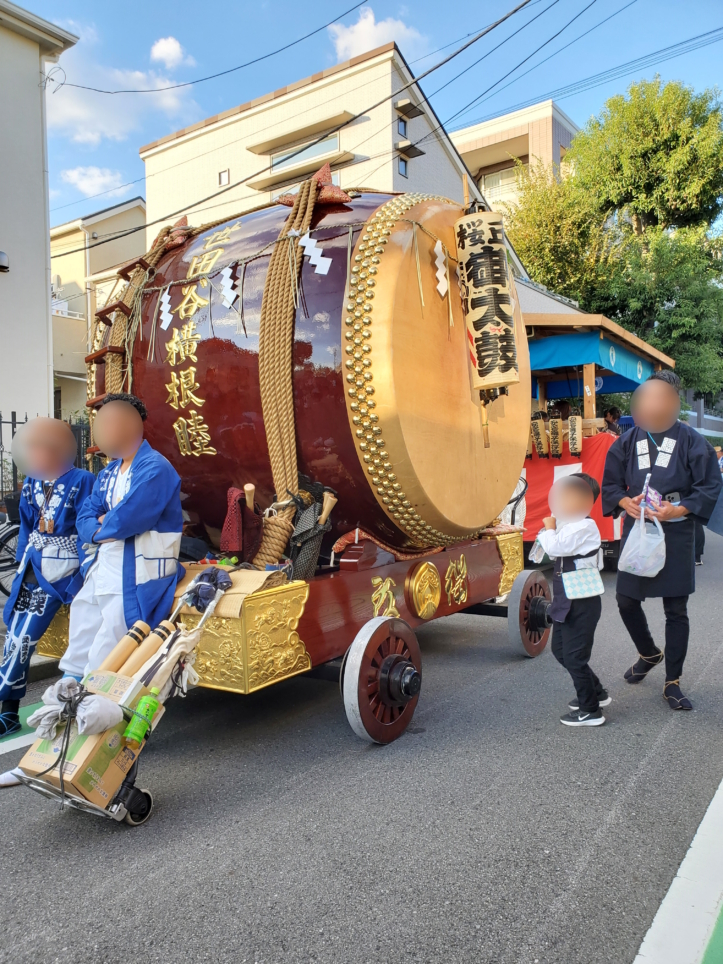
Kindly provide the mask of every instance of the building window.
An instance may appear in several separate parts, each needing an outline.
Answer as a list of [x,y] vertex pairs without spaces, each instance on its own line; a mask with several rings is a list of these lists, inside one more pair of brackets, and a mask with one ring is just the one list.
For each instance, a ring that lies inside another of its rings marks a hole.
[[402,117],[398,117],[398,133],[403,137],[407,138],[407,120]]
[[306,147],[298,145],[273,155],[271,159],[271,169],[275,171],[287,167],[291,167],[304,162],[339,150],[339,132],[324,138],[319,142],[310,144]]
[[218,172],[218,182],[219,186],[227,186],[230,182],[230,174],[229,169]]
[[398,168],[399,174],[405,177],[408,177],[408,160],[405,158],[400,156],[398,159]]

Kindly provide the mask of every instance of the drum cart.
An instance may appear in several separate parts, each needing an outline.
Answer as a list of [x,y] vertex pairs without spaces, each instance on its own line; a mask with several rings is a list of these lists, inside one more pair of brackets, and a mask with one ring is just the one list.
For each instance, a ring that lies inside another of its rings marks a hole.
[[[412,559],[397,558],[366,537],[348,546],[335,566],[306,581],[297,580],[246,595],[238,617],[211,616],[206,623],[196,651],[196,666],[201,686],[246,695],[289,678],[306,673],[339,682],[346,715],[356,735],[384,745],[398,738],[408,726],[417,705],[422,681],[422,657],[414,629],[434,619],[459,613],[505,617],[513,652],[532,659],[544,650],[551,630],[547,612],[551,596],[548,584],[542,572],[523,569],[522,532],[511,525],[487,529],[480,538]],[[37,648],[43,655],[60,657],[67,644],[67,611],[61,610]],[[189,612],[181,617],[190,629],[203,617]]]

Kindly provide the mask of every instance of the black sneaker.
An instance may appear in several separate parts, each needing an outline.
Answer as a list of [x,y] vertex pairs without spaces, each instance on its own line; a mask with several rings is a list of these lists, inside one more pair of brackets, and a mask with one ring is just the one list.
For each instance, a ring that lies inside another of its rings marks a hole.
[[[611,704],[612,700],[607,691],[603,690],[601,695],[598,699],[599,707],[605,707]],[[573,711],[579,711],[579,701],[576,696],[569,702],[569,709]]]
[[600,710],[593,712],[585,712],[578,709],[561,717],[560,722],[567,726],[599,726],[605,724],[605,718]]

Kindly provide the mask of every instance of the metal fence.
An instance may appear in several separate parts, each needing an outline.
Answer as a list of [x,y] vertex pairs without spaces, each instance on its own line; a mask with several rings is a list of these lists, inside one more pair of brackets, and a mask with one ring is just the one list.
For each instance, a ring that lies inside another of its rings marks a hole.
[[[26,412],[22,419],[13,411],[7,420],[0,411],[0,503],[4,503],[6,496],[11,496],[18,491],[22,483],[22,476],[12,459],[12,441],[18,428],[29,420]],[[85,420],[70,420],[68,423],[77,441],[78,451],[75,466],[89,469],[96,474],[102,466],[100,461],[97,457],[87,460],[87,450],[91,443],[89,423]]]

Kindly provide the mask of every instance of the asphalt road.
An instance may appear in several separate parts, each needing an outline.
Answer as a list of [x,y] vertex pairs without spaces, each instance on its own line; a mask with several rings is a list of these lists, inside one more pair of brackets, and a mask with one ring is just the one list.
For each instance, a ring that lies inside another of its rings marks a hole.
[[[202,689],[172,703],[144,757],[140,785],[153,789],[157,809],[148,824],[136,829],[65,811],[22,787],[0,791],[2,884],[0,960],[21,964],[153,961],[175,964],[208,961],[239,964],[425,962],[451,964],[628,964],[634,957],[723,774],[721,602],[723,539],[711,535],[691,606],[692,638],[683,686],[697,707],[693,713],[672,713],[662,699],[662,669],[634,688],[622,681],[633,652],[615,607],[614,577],[608,575],[593,663],[614,699],[602,728],[574,730],[559,724],[573,690],[549,650],[532,662],[512,655],[502,619],[460,616],[430,624],[420,632],[425,678],[416,716],[405,736],[387,748],[366,745],[351,734],[335,684],[299,678],[246,698]],[[660,602],[646,604],[659,639],[662,623]],[[5,768],[19,760],[19,752],[0,757]]]

